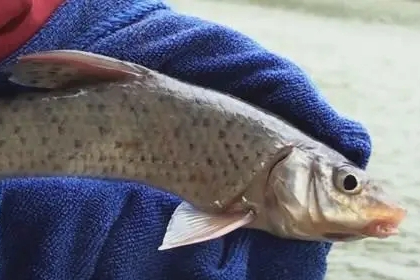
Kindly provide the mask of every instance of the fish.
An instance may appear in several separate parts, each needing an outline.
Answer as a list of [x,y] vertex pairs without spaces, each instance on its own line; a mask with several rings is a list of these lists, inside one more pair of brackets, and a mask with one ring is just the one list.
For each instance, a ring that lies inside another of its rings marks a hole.
[[408,211],[386,191],[382,183],[335,150],[306,134],[281,117],[232,95],[182,81],[141,65],[94,53],[68,49],[36,52],[21,56],[7,68],[10,83],[41,90],[36,92],[29,90],[10,99],[0,99],[0,176],[62,176],[73,175],[135,180],[178,197],[182,200],[173,212],[158,250],[166,250],[213,240],[241,228],[260,230],[281,238],[312,241],[346,242],[370,238],[386,238],[398,234],[400,226]]

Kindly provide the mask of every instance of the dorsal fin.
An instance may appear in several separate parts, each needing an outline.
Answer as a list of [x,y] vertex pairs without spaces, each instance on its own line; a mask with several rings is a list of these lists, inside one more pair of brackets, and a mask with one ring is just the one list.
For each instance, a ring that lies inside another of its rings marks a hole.
[[20,57],[16,63],[9,68],[11,75],[9,79],[13,83],[29,87],[55,89],[62,88],[76,84],[78,85],[100,81],[116,81],[132,77],[136,77],[137,68],[131,63],[92,53],[73,50],[56,50],[52,51],[46,51],[27,55]]

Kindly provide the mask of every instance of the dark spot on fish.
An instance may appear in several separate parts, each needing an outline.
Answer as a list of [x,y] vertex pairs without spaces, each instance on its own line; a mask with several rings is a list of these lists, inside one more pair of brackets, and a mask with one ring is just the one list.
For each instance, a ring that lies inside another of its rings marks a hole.
[[256,157],[258,158],[262,156],[262,153],[258,151],[256,153]]
[[174,153],[173,149],[169,149],[168,153],[171,155],[174,155]]
[[7,161],[9,167],[13,168],[15,164],[14,163],[14,162],[9,159],[8,162]]
[[45,160],[41,160],[40,162],[42,165],[46,165],[46,161]]
[[196,175],[195,174],[191,174],[189,178],[190,183],[191,182],[195,182],[197,179]]
[[175,138],[179,138],[180,136],[180,127],[176,127],[178,128],[175,128],[174,132],[174,136]]
[[[230,179],[232,180],[228,180],[226,183],[227,186],[231,186],[232,188],[236,188],[237,186],[236,182],[234,181],[236,180]],[[236,189],[231,190],[233,191]]]
[[16,105],[15,105],[11,107],[11,109],[13,113],[17,113],[19,111],[19,107]]
[[107,158],[104,154],[100,154],[99,158],[98,159],[99,162],[105,162]]
[[249,139],[249,135],[245,133],[242,135],[242,139],[244,140],[248,140]]
[[246,162],[247,161],[249,160],[249,156],[245,155],[244,155],[242,159],[242,161]]
[[210,120],[208,118],[204,118],[203,121],[203,126],[205,127],[209,127],[210,125]]
[[232,160],[234,160],[234,157],[232,153],[228,153],[228,158]]
[[0,116],[0,125],[4,124],[3,123],[3,120]]
[[18,166],[18,170],[21,171],[25,170],[25,166],[21,164],[21,165]]
[[214,164],[214,162],[212,158],[207,158],[206,161],[209,166],[213,166]]
[[151,162],[154,163],[158,160],[157,159],[156,156],[152,155],[151,158]]
[[114,145],[115,146],[113,147],[117,149],[122,148],[123,144],[123,143],[119,141],[115,141]]
[[117,167],[114,163],[114,165],[111,165],[110,170],[111,168],[111,172],[115,173],[117,171]]
[[99,104],[98,107],[98,111],[102,113],[105,111],[106,107],[104,104]]
[[227,170],[223,170],[222,173],[222,175],[226,177],[228,174]]
[[71,155],[69,155],[67,159],[69,160],[73,160],[77,157],[73,154]]
[[222,130],[219,130],[218,135],[219,139],[224,139],[226,136],[226,132]]
[[178,183],[182,181],[182,179],[181,175],[178,175],[176,178],[176,182],[178,182]]
[[86,107],[89,111],[92,111],[94,107],[94,105],[90,103],[88,103],[87,102]]
[[51,151],[47,153],[47,159],[50,160],[54,159],[56,156],[55,152]]
[[6,140],[2,139],[0,139],[0,147],[2,147],[6,142]]
[[200,197],[200,194],[197,189],[196,191],[195,189],[194,194],[195,197]]
[[376,185],[372,185],[370,181],[368,179],[365,184],[366,185],[372,186],[371,187],[372,191],[375,192],[380,191],[379,187]]
[[241,144],[237,143],[235,145],[236,149],[243,149],[243,146]]
[[195,147],[194,144],[190,143],[189,146],[190,151],[194,150]]
[[21,144],[24,145],[27,143],[27,139],[24,137],[19,137]]
[[75,139],[74,142],[74,148],[76,148],[77,149],[82,147],[82,141],[78,139]]
[[140,159],[143,163],[144,161],[145,163],[146,159],[144,155],[142,155],[141,154]]
[[65,133],[65,129],[64,126],[60,126],[62,125],[58,126],[58,133],[59,135],[63,135]]
[[179,168],[178,167],[178,163],[174,161],[173,163],[172,161],[172,167],[175,169]]
[[45,108],[45,112],[48,114],[51,114],[52,110],[52,108],[48,106]]
[[198,126],[199,124],[199,120],[197,118],[193,118],[192,122],[192,126]]
[[104,166],[103,168],[102,166],[102,173],[105,174],[109,173],[109,167],[108,166]]
[[122,174],[127,174],[128,172],[126,166],[123,165],[121,170]]
[[239,168],[238,164],[235,162],[233,164],[235,170],[238,170]]
[[149,109],[145,106],[142,107],[142,112],[146,114],[149,113]]
[[14,132],[15,134],[19,134],[20,130],[21,132],[21,127],[19,126],[15,126],[14,128]]
[[228,128],[232,127],[233,123],[233,121],[231,120],[226,120],[226,127]]
[[195,99],[195,103],[198,105],[203,105],[204,104],[203,100],[196,98]]
[[51,117],[51,123],[58,123],[59,121],[58,117],[54,115],[54,116]]
[[128,163],[133,163],[135,159],[134,160],[134,156],[130,155],[128,158]]
[[37,85],[39,83],[38,79],[31,79],[30,82],[30,84],[35,85]]
[[110,131],[110,129],[102,126],[99,126],[98,129],[101,136],[103,136],[109,133]]
[[230,150],[231,146],[229,143],[225,142],[224,145],[224,146],[226,150]]
[[47,145],[47,144],[49,140],[49,138],[44,136],[44,137],[41,138],[41,141],[42,145]]
[[37,165],[37,162],[33,160],[31,160],[30,163],[30,167],[33,169],[35,169]]
[[53,166],[53,170],[56,171],[61,171],[63,169],[61,165],[59,164],[54,164]]

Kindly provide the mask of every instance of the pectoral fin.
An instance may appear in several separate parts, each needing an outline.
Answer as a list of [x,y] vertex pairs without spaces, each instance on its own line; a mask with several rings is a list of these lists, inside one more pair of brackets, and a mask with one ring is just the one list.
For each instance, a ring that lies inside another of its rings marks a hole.
[[158,250],[164,250],[206,241],[220,237],[254,221],[255,216],[253,212],[243,213],[208,214],[197,210],[191,205],[186,202],[182,202],[175,210],[172,216],[162,243]]

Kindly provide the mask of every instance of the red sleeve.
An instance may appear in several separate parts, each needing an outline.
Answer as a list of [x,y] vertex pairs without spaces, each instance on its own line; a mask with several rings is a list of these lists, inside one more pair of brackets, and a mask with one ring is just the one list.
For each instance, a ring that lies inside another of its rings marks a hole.
[[58,7],[64,0],[0,0],[0,50],[0,61],[15,51],[25,43],[42,27],[49,17]]

